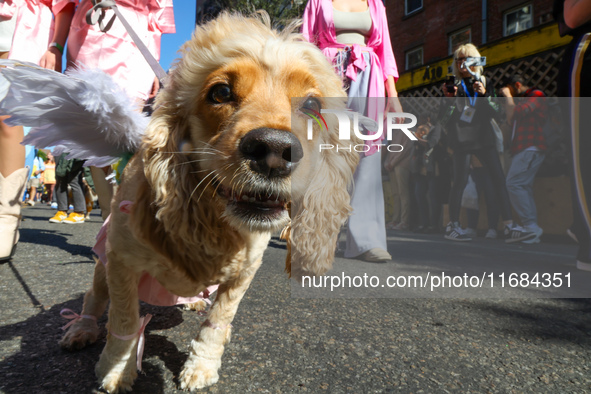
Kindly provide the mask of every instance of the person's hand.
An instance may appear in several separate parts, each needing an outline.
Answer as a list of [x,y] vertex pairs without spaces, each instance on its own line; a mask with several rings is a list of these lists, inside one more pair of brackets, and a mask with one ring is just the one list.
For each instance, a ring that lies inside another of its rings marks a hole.
[[55,47],[50,47],[44,54],[39,61],[39,65],[44,68],[56,71],[61,73],[62,69],[62,53]]
[[[398,97],[389,97],[387,102],[386,112],[389,113],[402,113],[403,109],[400,102]],[[400,124],[404,122],[404,118],[403,118],[395,117],[397,118],[393,118],[394,123],[399,124]]]
[[475,81],[473,87],[474,91],[480,95],[484,95],[486,93],[486,89],[485,89],[483,84],[479,81]]
[[389,97],[387,102],[387,106],[386,110],[387,112],[398,113],[402,113],[403,111],[400,101],[398,97]]
[[500,91],[501,95],[505,97],[512,97],[511,90],[509,89],[510,88],[506,86],[500,89]]
[[449,98],[454,97],[456,96],[457,92],[457,86],[454,86],[454,91],[453,93],[448,91],[447,89],[447,85],[445,83],[442,85],[443,93],[444,91],[444,96]]

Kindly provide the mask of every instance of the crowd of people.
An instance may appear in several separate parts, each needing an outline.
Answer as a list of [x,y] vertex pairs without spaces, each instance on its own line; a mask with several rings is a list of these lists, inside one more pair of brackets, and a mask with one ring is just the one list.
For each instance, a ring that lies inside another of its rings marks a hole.
[[[479,217],[479,197],[483,196],[486,204],[487,218],[486,238],[497,238],[500,217],[503,224],[503,236],[507,242],[539,243],[543,231],[538,225],[536,207],[533,194],[533,181],[544,159],[546,146],[543,128],[546,122],[545,94],[540,90],[526,86],[522,76],[514,75],[504,81],[502,88],[497,90],[483,74],[482,66],[466,66],[467,58],[480,58],[480,54],[473,44],[459,46],[454,54],[454,82],[443,86],[444,99],[440,103],[438,113],[420,116],[415,134],[418,140],[399,153],[386,153],[384,164],[392,184],[400,185],[400,174],[410,174],[403,178],[404,185],[391,190],[395,201],[392,221],[388,225],[389,229],[434,233],[443,232],[446,239],[457,241],[468,241],[477,236]],[[503,165],[505,148],[511,152],[511,163],[506,175]],[[449,205],[449,223],[443,228],[443,204]],[[466,208],[467,222],[460,226],[460,207]],[[513,223],[513,209],[523,226]],[[409,194],[414,204],[407,203]]]
[[[60,155],[57,161],[50,150],[34,150],[29,179],[25,189],[22,206],[34,206],[39,203],[48,205],[53,209],[59,210],[49,221],[55,223],[77,224],[82,223],[88,218],[98,200],[89,168],[83,166],[84,160],[67,159],[65,154]],[[73,213],[66,214],[70,209]]]
[[[469,241],[476,236],[479,218],[479,196],[484,196],[487,214],[486,238],[502,237],[507,242],[538,243],[543,232],[538,223],[533,190],[534,179],[544,159],[547,146],[543,130],[546,110],[541,89],[529,86],[521,75],[513,75],[500,86],[494,87],[480,64],[472,62],[481,55],[475,45],[463,44],[454,51],[453,78],[442,87],[442,103],[436,112],[422,114],[414,131],[417,141],[412,141],[399,132],[391,142],[404,148],[393,154],[375,148],[383,142],[380,138],[367,141],[369,149],[361,154],[351,195],[352,214],[348,221],[345,257],[371,261],[385,261],[393,259],[387,248],[386,230],[440,233],[450,241]],[[106,71],[140,104],[153,97],[160,83],[123,25],[117,21],[107,27],[87,23],[86,16],[96,4],[91,0],[0,1],[0,57],[29,61],[62,72],[62,57],[67,40],[67,70],[82,64]],[[318,46],[334,65],[348,94],[350,108],[380,123],[380,112],[404,112],[396,89],[398,72],[392,48],[384,3],[378,0],[309,0],[303,15],[302,34],[306,40]],[[37,159],[31,170],[24,168],[23,127],[7,127],[0,121],[0,234],[0,260],[10,259],[18,240],[19,207],[11,202],[21,199],[28,180],[26,204],[32,205],[39,200],[38,192],[43,187],[57,204],[57,212],[50,222],[83,223],[88,210],[83,191],[83,161],[76,161],[61,165],[48,156],[46,163]],[[556,15],[565,33],[576,37],[567,53],[572,56],[563,63],[561,87],[570,89],[559,94],[574,97],[588,94],[587,73],[580,71],[589,65],[586,43],[589,38],[590,1],[556,1]],[[175,32],[171,0],[121,0],[116,3],[145,39],[152,56],[159,57],[161,34]],[[588,145],[588,136],[581,132],[573,145],[575,223],[571,230],[581,243],[578,268],[591,269],[590,218],[585,187],[591,166],[584,165],[583,147]],[[113,191],[106,179],[109,168],[90,168],[104,219],[108,214]],[[381,167],[388,173],[393,201],[393,216],[386,221]],[[507,148],[511,153],[511,164],[504,169],[501,153]],[[460,224],[461,206],[467,209],[467,223]],[[444,204],[448,204],[448,222],[443,224]],[[568,77],[568,73],[576,71],[579,79]],[[572,134],[579,131],[569,126]],[[73,197],[68,201],[68,189]]]
[[[544,230],[539,226],[533,191],[534,179],[545,157],[547,146],[543,129],[547,114],[545,94],[534,86],[530,87],[521,75],[513,75],[499,87],[492,86],[479,62],[480,54],[476,46],[469,43],[460,46],[454,51],[453,63],[454,79],[443,86],[442,95],[445,99],[436,113],[422,115],[414,132],[417,140],[411,143],[401,132],[391,141],[404,149],[395,153],[383,151],[382,159],[371,146],[381,139],[368,142],[370,149],[360,155],[360,163],[355,174],[355,186],[351,191],[352,214],[348,221],[345,257],[371,261],[386,261],[392,259],[386,248],[385,229],[441,233],[450,241],[469,241],[476,236],[479,217],[479,195],[483,195],[486,202],[488,224],[485,238],[497,238],[501,218],[501,233],[506,242],[539,243]],[[372,113],[371,98],[387,96],[386,111],[402,112],[395,85],[398,73],[390,42],[385,10],[381,1],[347,0],[309,0],[304,13],[303,33],[307,40],[317,45],[334,64],[349,95],[349,108],[380,122],[384,121]],[[555,18],[568,28],[562,29],[575,38],[565,65],[575,59],[584,65],[586,53],[585,39],[591,17],[590,1],[567,0],[555,2]],[[589,174],[581,165],[580,144],[573,143],[574,189],[575,223],[572,228],[584,237],[577,267],[590,270],[589,232],[591,223],[584,186]],[[394,213],[388,222],[383,216],[384,205],[379,162],[388,173]],[[570,64],[570,70],[578,70],[577,79],[579,93],[585,77],[579,64]],[[501,156],[507,148],[511,157],[511,164],[505,170]],[[467,207],[467,223],[460,225],[460,208]],[[448,205],[449,222],[443,227],[443,203]],[[571,124],[585,124],[572,121],[566,128],[572,131]],[[579,96],[572,89],[566,96]],[[577,134],[576,141],[588,141]],[[579,56],[571,57],[576,50]],[[568,71],[562,71],[565,79]]]

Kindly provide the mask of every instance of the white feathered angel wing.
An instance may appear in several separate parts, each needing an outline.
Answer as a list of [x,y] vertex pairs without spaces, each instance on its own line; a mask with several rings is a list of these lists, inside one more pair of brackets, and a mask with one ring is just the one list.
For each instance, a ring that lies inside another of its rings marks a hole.
[[136,110],[136,105],[109,75],[99,70],[78,70],[65,75],[27,63],[9,60],[0,60],[0,75],[5,78],[0,78],[0,115],[11,115],[4,122],[9,125],[20,125],[32,127],[32,131],[24,138],[24,143],[40,148],[55,146],[54,154],[58,155],[64,152],[69,152],[68,158],[86,159],[86,165],[103,166],[115,163],[122,154],[129,152],[135,152],[138,148],[149,119]]

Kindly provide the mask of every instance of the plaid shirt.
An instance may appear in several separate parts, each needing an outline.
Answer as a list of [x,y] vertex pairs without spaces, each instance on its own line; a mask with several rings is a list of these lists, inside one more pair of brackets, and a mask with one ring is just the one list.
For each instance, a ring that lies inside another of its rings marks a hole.
[[521,97],[513,99],[516,104],[514,110],[514,123],[515,121],[514,134],[511,143],[511,154],[514,155],[532,146],[533,146],[544,152],[547,148],[543,130],[546,119],[547,106],[544,97],[547,97],[541,90],[530,88]]

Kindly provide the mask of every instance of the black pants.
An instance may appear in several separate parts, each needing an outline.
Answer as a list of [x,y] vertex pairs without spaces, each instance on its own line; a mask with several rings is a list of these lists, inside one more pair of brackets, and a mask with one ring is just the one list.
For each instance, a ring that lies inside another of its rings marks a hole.
[[86,212],[86,204],[83,189],[83,170],[81,166],[80,168],[76,168],[66,174],[66,176],[56,176],[56,183],[54,192],[58,205],[58,210],[66,212],[68,211],[68,186],[70,186],[72,190],[74,212]]
[[[497,229],[498,221],[500,215],[494,186],[490,177],[486,169],[482,167],[472,168],[471,174],[476,186],[478,197],[484,195],[487,212],[487,224],[489,229]],[[468,223],[468,227],[476,229],[479,221],[479,210],[467,209]]]
[[423,227],[433,226],[440,229],[441,201],[440,196],[439,177],[430,174],[428,175],[415,175],[415,187],[414,192],[417,203],[419,218],[419,225]]
[[454,152],[453,156],[453,169],[454,175],[452,188],[450,193],[449,210],[450,220],[457,223],[459,220],[462,196],[467,183],[470,170],[470,163],[471,155],[474,154],[479,160],[488,173],[493,183],[495,194],[501,215],[504,221],[512,220],[512,212],[510,200],[505,181],[505,177],[498,154],[494,145],[468,152]]

